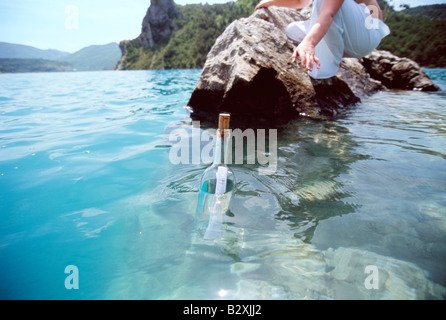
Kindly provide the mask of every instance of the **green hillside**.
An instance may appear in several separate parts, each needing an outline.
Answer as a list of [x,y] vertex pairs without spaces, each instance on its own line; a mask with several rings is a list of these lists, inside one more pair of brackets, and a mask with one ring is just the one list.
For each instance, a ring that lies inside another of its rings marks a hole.
[[125,62],[127,63],[126,69],[166,69],[199,68],[203,67],[207,54],[217,38],[233,20],[248,16],[253,12],[255,5],[259,2],[256,0],[239,0],[236,2],[230,2],[222,4],[206,5],[199,4],[181,5],[176,5],[184,19],[178,18],[174,20],[178,28],[167,41],[155,47],[146,49],[141,47],[136,41],[132,41],[127,47],[127,54]]
[[446,20],[443,19],[445,11],[437,11],[446,9],[446,5],[437,5],[433,6],[424,6],[407,9],[399,12],[395,11],[391,8],[385,11],[384,17],[391,30],[391,34],[383,39],[378,49],[387,50],[398,56],[410,58],[424,67],[446,67],[446,39],[444,36],[446,33]]
[[70,63],[78,71],[110,70],[113,70],[116,66],[121,57],[121,52],[117,43],[111,43],[106,45],[95,45],[89,46],[78,51],[70,55],[63,57],[58,60]]
[[[178,28],[167,41],[149,49],[142,48],[137,41],[130,41],[127,46],[127,55],[125,59],[125,69],[165,69],[188,68],[202,68],[206,59],[206,56],[216,39],[232,21],[241,17],[250,16],[259,0],[237,0],[239,1],[212,5],[200,5],[196,4],[177,6],[184,18],[175,20]],[[380,1],[385,12],[385,21],[389,26],[392,32],[389,36],[384,39],[378,49],[390,51],[398,56],[411,58],[422,66],[429,67],[446,67],[446,39],[444,35],[446,31],[446,21],[441,19],[444,13],[438,13],[438,9],[432,9],[433,5],[413,8],[399,12],[396,11],[384,1]],[[446,8],[442,5],[440,9]]]
[[432,19],[446,20],[446,4],[435,4],[437,5],[432,5],[420,6],[412,8],[408,8],[402,11],[403,13],[416,17],[422,17]]

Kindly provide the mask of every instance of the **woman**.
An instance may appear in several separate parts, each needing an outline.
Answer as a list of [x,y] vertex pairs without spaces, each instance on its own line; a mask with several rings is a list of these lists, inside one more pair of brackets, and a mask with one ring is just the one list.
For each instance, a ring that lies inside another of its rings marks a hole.
[[[336,74],[343,57],[353,57],[360,58],[367,55],[377,47],[382,39],[390,33],[388,26],[382,21],[382,12],[376,0],[314,0],[312,15],[309,20],[291,23],[285,30],[288,37],[300,43],[296,48],[292,56],[293,64],[300,56],[302,66],[306,68],[311,76],[316,79],[330,78]],[[273,5],[277,6],[301,9],[308,5],[311,0],[263,0],[256,6],[255,10],[268,7]]]

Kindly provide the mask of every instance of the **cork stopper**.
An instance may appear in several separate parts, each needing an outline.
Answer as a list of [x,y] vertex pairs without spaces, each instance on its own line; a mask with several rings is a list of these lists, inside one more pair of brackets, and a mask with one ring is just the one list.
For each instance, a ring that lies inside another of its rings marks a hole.
[[219,127],[218,125],[219,130],[219,134],[223,139],[225,135],[225,130],[229,129],[230,118],[230,114],[226,113],[221,113],[219,116]]
[[230,114],[226,113],[221,113],[219,116],[219,129],[222,130],[229,129],[230,118]]

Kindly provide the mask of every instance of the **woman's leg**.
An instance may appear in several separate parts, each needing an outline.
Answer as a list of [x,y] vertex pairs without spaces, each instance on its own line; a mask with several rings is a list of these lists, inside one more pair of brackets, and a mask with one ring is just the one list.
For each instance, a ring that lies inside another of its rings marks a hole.
[[386,25],[380,20],[371,16],[370,11],[365,4],[359,4],[352,0],[345,0],[343,5],[338,13],[339,21],[344,29],[343,38],[345,46],[345,53],[347,56],[360,58],[366,56],[378,46],[383,37],[384,37],[390,33],[390,31]]

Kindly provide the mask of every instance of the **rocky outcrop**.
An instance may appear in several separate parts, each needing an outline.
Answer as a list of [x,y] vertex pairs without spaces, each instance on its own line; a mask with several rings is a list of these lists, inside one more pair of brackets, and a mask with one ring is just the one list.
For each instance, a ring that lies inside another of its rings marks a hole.
[[[299,11],[286,8],[271,7],[255,11],[250,17],[234,21],[216,41],[208,56],[200,78],[193,92],[188,105],[193,110],[192,117],[199,119],[223,111],[231,112],[243,118],[259,118],[279,121],[298,116],[322,117],[336,114],[339,109],[359,102],[362,97],[384,89],[388,83],[383,81],[373,73],[369,73],[374,64],[367,64],[364,58],[364,66],[358,59],[346,58],[338,74],[330,79],[315,80],[310,77],[304,68],[291,62],[291,56],[296,43],[286,37],[284,29],[290,22],[308,18],[310,9]],[[396,66],[393,74],[403,74]]]
[[118,62],[116,67],[115,70],[125,70],[127,66],[126,58],[127,52],[127,47],[131,41],[127,40],[124,40],[119,43],[119,47],[121,51],[121,58]]
[[118,63],[116,70],[125,70],[128,65],[127,57],[128,47],[134,47],[151,48],[162,43],[170,38],[173,31],[177,30],[177,26],[175,22],[175,18],[183,18],[173,0],[151,0],[151,4],[147,11],[146,15],[143,20],[141,34],[136,39],[130,40],[124,40],[119,43],[122,55],[121,59]]
[[177,26],[174,21],[174,18],[182,17],[173,0],[151,0],[151,4],[143,20],[141,33],[137,40],[144,48],[149,48],[169,38],[173,31],[177,29]]
[[409,59],[397,57],[389,52],[376,50],[369,55],[359,60],[364,66],[367,72],[375,79],[381,81],[383,85],[390,89],[414,90],[425,91],[438,91],[439,87],[435,85],[423,71],[417,63]]

